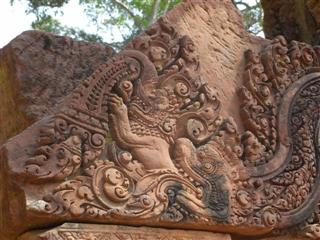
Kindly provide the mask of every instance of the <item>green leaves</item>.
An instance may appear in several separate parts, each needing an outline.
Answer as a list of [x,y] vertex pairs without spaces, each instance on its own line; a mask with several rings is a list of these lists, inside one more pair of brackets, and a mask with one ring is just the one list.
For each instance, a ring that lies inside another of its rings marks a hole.
[[[104,36],[112,34],[116,31],[120,33],[117,38],[121,37],[116,44],[117,48],[122,44],[126,43],[135,35],[139,33],[153,23],[156,19],[181,2],[181,0],[78,0],[79,4],[84,7],[84,11],[91,23],[97,30],[98,34],[87,34],[84,30],[65,26],[55,18],[57,14],[63,14],[61,8],[71,0],[26,0],[28,4],[27,14],[35,14],[36,20],[32,23],[32,27],[36,29],[62,35],[67,35],[78,39],[102,42]],[[260,1],[256,0],[256,4],[251,5],[246,2],[249,0],[234,0],[234,4],[239,7],[244,19],[247,30],[255,34],[261,32],[262,12]],[[20,0],[9,0],[12,2]]]
[[256,35],[262,32],[263,11],[261,5],[260,0],[251,1],[250,0],[251,4],[248,3],[248,1],[242,0],[238,0],[234,1],[234,3],[239,9],[242,14],[246,30],[251,33]]
[[63,28],[60,22],[52,17],[52,16],[44,14],[31,24],[32,28],[35,29],[47,32],[51,32],[57,34],[61,34],[59,33],[63,32]]

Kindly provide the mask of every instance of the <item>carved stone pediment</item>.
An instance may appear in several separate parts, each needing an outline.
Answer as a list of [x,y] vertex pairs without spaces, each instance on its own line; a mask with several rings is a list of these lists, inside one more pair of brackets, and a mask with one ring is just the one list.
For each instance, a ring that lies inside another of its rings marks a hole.
[[164,17],[142,34],[138,36],[121,52],[113,57],[80,85],[57,113],[35,124],[20,136],[3,146],[1,154],[8,159],[8,166],[1,167],[4,173],[8,168],[15,187],[20,189],[24,194],[26,214],[33,217],[32,228],[41,225],[44,219],[55,224],[65,221],[160,226],[230,232],[243,235],[280,234],[303,229],[306,235],[315,239],[319,238],[319,226],[318,203],[320,198],[319,147],[320,85],[319,48],[295,41],[289,43],[282,37],[277,37],[259,52],[249,50],[245,53],[246,63],[242,84],[238,88],[241,119],[234,120],[225,114],[217,90],[210,86],[202,76],[197,48],[190,37],[180,35]]

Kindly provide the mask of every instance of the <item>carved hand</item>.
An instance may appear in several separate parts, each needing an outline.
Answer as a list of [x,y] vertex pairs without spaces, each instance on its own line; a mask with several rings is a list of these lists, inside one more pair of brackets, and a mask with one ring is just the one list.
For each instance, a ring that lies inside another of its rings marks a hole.
[[126,105],[124,103],[122,98],[115,94],[112,94],[112,92],[109,96],[109,101],[108,101],[110,112],[115,115],[117,119],[122,120],[126,120],[128,115],[128,113]]

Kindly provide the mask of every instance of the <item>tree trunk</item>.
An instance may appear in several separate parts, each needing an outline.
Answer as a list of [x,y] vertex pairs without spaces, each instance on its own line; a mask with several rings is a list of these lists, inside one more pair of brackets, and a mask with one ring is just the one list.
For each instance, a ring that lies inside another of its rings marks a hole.
[[261,0],[264,13],[264,21],[263,25],[266,38],[272,38],[278,35],[284,35],[287,40],[294,40],[303,41],[308,43],[317,44],[319,41],[319,34],[318,30],[320,26],[320,2],[317,0],[272,0],[274,1],[266,0]]

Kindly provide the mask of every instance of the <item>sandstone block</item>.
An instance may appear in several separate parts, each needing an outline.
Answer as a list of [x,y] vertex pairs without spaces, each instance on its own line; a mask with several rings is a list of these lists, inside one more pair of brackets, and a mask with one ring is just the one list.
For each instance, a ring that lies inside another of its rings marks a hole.
[[68,37],[56,36],[52,34],[36,31],[26,31],[14,39],[0,50],[0,145],[6,140],[23,130],[34,122],[49,114],[52,114],[61,101],[84,79],[90,75],[97,67],[108,60],[114,53],[111,47],[102,44],[79,41],[74,40]]

